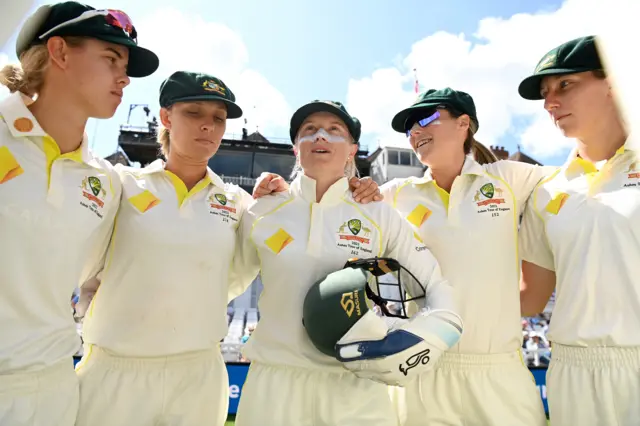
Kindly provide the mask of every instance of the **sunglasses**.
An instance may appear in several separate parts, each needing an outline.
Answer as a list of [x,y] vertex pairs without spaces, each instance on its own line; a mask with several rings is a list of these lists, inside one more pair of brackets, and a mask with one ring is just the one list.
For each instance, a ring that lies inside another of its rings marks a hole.
[[131,20],[126,13],[118,10],[90,10],[84,12],[79,16],[64,22],[52,28],[43,34],[39,36],[39,39],[43,39],[53,32],[70,25],[100,16],[104,18],[107,24],[112,27],[121,30],[133,41],[137,44],[137,32]]
[[422,128],[426,127],[433,122],[439,118],[440,118],[440,111],[436,111],[430,114],[423,118],[414,121],[410,121],[406,124],[411,123],[411,125],[407,127],[406,134],[407,138],[411,136],[412,128],[416,123]]

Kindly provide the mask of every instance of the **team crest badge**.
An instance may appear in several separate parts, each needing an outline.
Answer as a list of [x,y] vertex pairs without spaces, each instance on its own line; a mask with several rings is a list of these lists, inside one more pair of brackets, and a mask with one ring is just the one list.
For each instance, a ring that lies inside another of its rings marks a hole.
[[347,224],[349,229],[352,233],[354,235],[358,235],[362,228],[362,224],[360,220],[358,219],[350,219]]
[[85,200],[80,202],[81,205],[95,213],[100,218],[102,218],[101,210],[104,206],[105,200],[107,194],[99,178],[94,176],[88,176],[83,179],[81,183],[82,195]]
[[227,202],[227,199],[225,195],[223,194],[215,194],[215,198],[222,206],[226,206]]
[[95,196],[98,196],[102,190],[102,186],[101,181],[97,178],[92,176],[87,178],[88,184],[92,192]]
[[207,81],[203,82],[202,86],[205,91],[210,91],[218,93],[224,96],[226,96],[226,89],[214,81],[212,80],[205,80]]
[[492,183],[488,183],[484,185],[480,188],[480,190],[481,194],[487,198],[492,199],[495,193],[494,186]]

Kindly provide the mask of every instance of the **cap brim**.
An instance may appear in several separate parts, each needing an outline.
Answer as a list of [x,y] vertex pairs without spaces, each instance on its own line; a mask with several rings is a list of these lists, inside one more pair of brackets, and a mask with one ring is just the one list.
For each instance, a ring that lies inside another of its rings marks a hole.
[[227,107],[227,119],[233,119],[240,118],[243,114],[242,109],[235,103],[229,100],[213,95],[200,95],[196,96],[187,96],[179,98],[172,99],[171,104],[174,104],[178,102],[184,102],[207,101],[216,101],[225,103]]
[[159,67],[159,59],[157,55],[150,50],[140,47],[127,37],[119,37],[111,35],[92,35],[91,37],[104,41],[128,47],[129,49],[129,61],[127,69],[128,76],[136,78],[148,76],[154,73]]
[[543,99],[540,93],[540,88],[543,78],[548,76],[572,74],[590,71],[594,71],[594,68],[550,68],[528,77],[523,80],[518,87],[518,91],[521,97],[528,100],[539,100]]
[[327,112],[338,116],[346,125],[351,135],[357,142],[360,136],[352,117],[339,108],[326,102],[314,102],[303,106],[296,111],[292,117],[290,123],[290,137],[292,142],[295,142],[295,138],[301,126],[306,119],[306,118],[315,113],[322,112]]
[[407,119],[417,111],[423,110],[427,110],[435,108],[441,105],[446,105],[442,102],[433,102],[429,103],[427,102],[425,103],[417,104],[403,110],[396,114],[392,120],[391,127],[396,131],[400,133],[405,133],[405,124]]

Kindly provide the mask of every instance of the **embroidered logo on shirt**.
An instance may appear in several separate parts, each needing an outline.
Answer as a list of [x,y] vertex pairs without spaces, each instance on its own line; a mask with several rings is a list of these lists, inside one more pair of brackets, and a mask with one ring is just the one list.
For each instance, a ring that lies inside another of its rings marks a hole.
[[410,223],[417,227],[421,227],[424,223],[430,216],[432,213],[432,211],[420,203],[406,218]]
[[629,179],[640,178],[640,173],[637,172],[637,162],[633,161],[635,162],[632,162],[626,172],[627,174],[628,172],[628,177]]
[[[218,194],[213,194],[209,196],[208,200],[210,203],[211,207],[217,209],[226,211],[232,213],[236,213],[236,208],[230,205],[235,205],[235,201],[226,197],[225,194],[216,193]],[[229,206],[226,205],[229,204]]]
[[216,216],[221,217],[222,221],[228,223],[230,220],[237,223],[238,219],[236,213],[237,212],[236,208],[231,206],[236,204],[234,200],[222,193],[211,194],[208,198],[209,206],[209,214]]
[[557,215],[565,203],[569,196],[567,193],[558,193],[552,198],[546,206],[544,210],[552,214]]
[[279,254],[283,249],[293,241],[293,237],[290,236],[285,230],[281,228],[276,232],[272,236],[265,240],[265,245],[271,249],[275,254]]
[[500,212],[512,210],[509,206],[503,207],[499,207],[500,204],[505,204],[506,202],[505,198],[503,198],[504,190],[501,188],[496,186],[492,183],[486,183],[477,190],[474,196],[474,201],[477,205],[478,209],[477,213],[491,213],[491,217],[500,217]]
[[82,194],[84,198],[88,200],[88,202],[81,201],[79,204],[95,213],[99,218],[103,217],[101,210],[104,206],[104,201],[107,195],[106,191],[103,187],[101,180],[97,177],[93,176],[86,176],[81,183]]
[[24,171],[16,159],[11,152],[7,147],[3,146],[4,147],[0,147],[0,184],[5,183],[14,178],[24,173]]
[[362,251],[363,252],[370,255],[373,251],[369,248],[370,242],[371,229],[367,226],[359,219],[350,219],[339,226],[337,233],[337,243],[338,247],[349,249],[351,255],[360,256]]
[[157,198],[154,194],[147,190],[144,191],[136,195],[129,198],[129,201],[139,212],[144,213],[159,204],[161,200]]

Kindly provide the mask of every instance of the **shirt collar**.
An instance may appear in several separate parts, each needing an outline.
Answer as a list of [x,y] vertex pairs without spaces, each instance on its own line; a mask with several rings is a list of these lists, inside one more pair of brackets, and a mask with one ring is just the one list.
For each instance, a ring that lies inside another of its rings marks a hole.
[[[139,171],[140,174],[152,174],[165,171],[165,163],[161,158],[156,160]],[[206,177],[211,183],[220,188],[224,189],[225,185],[224,181],[215,173],[208,167],[207,169]]]
[[[597,171],[601,165],[594,164],[584,159],[579,156],[578,148],[574,147],[571,151],[563,167],[565,175],[569,177],[578,174],[589,173]],[[629,151],[637,152],[637,148],[634,146],[639,142],[634,134],[630,134],[623,145],[616,151],[614,156],[612,159]],[[606,160],[603,162],[610,161],[611,160]]]
[[[29,97],[20,92],[15,92],[0,102],[0,115],[6,123],[9,131],[14,138],[27,137],[50,137],[39,124],[36,119],[28,108],[34,101]],[[72,153],[71,158],[78,162],[83,162],[97,168],[102,168],[89,148],[89,143],[87,134],[83,132],[83,139],[80,148]]]
[[[460,175],[484,175],[484,168],[470,155],[466,155]],[[414,177],[410,178],[413,183],[420,184],[428,183],[434,181],[431,172],[430,168],[425,171],[424,176],[420,177]]]
[[[306,201],[310,203],[316,203],[316,182],[315,180],[300,173],[293,181],[290,187],[290,191],[292,195],[303,198]],[[335,204],[343,199],[349,188],[347,177],[343,177],[329,187],[323,196],[319,204]]]

